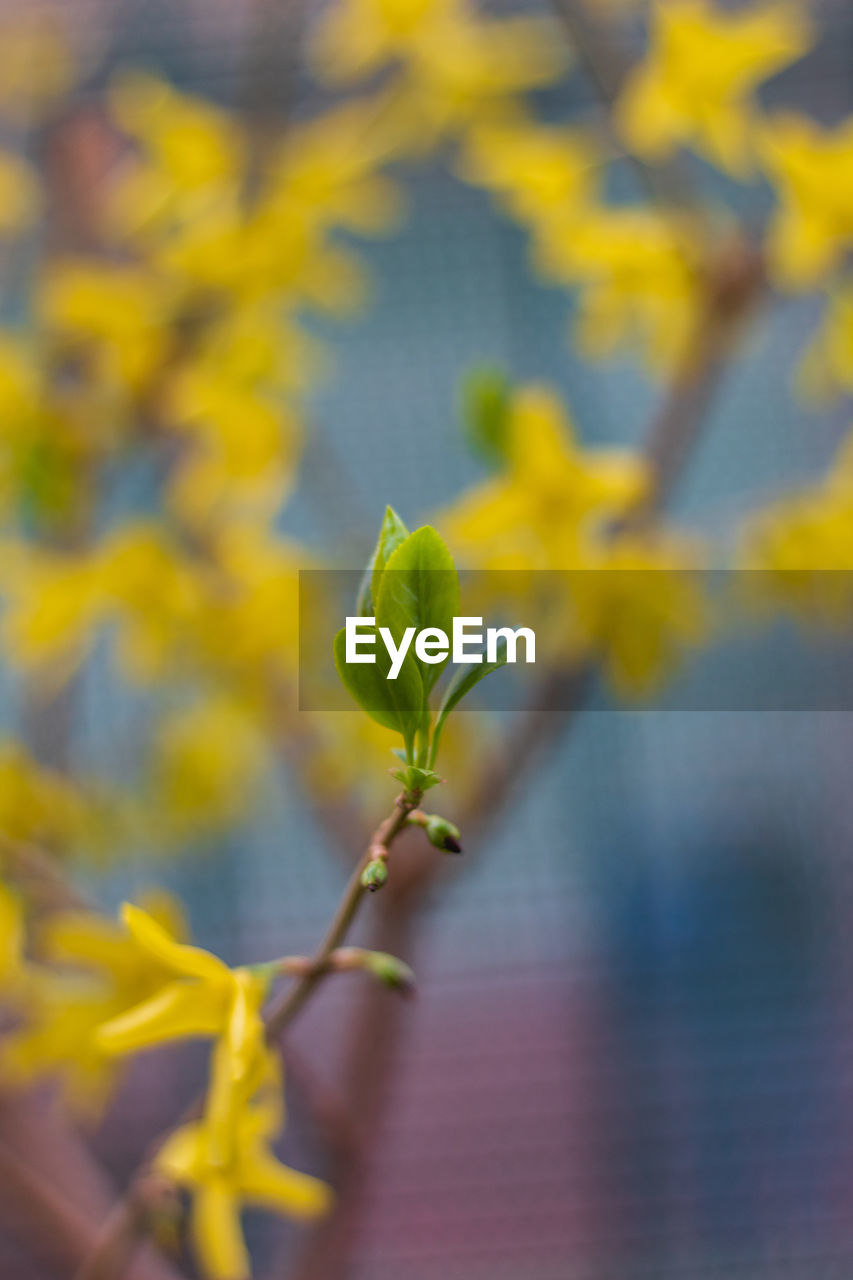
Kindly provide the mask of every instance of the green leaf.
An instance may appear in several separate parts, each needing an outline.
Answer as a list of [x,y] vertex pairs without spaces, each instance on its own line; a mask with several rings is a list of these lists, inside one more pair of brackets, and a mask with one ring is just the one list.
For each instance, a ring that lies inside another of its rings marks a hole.
[[396,769],[390,770],[391,776],[402,783],[407,792],[418,791],[422,792],[440,784],[442,780],[438,774],[430,769],[422,769],[412,764],[403,769]]
[[356,611],[359,616],[372,616],[374,611],[373,606],[378,596],[382,572],[389,556],[409,535],[408,529],[391,506],[387,506],[375,549],[361,581],[357,599]]
[[472,447],[490,466],[501,467],[506,464],[509,444],[509,413],[511,398],[510,384],[505,374],[501,370],[486,366],[482,366],[469,372],[462,383],[460,405],[463,424],[468,439]]
[[507,664],[507,642],[503,638],[498,642],[496,658],[492,663],[485,660],[480,664],[462,668],[456,673],[449,683],[439,709],[433,735],[430,759],[430,768],[435,763],[441,732],[450,713],[485,676]]
[[[423,526],[408,536],[392,553],[385,564],[378,596],[374,601],[377,627],[388,627],[397,644],[407,627],[414,627],[416,634],[426,628],[440,628],[451,640],[453,619],[460,611],[460,593],[458,577],[452,557],[437,531],[429,526]],[[426,696],[436,682],[449,658],[449,654],[440,662],[426,663],[414,658],[414,645],[409,651],[404,666],[413,660],[419,668]]]
[[404,662],[396,680],[389,680],[390,659],[384,646],[380,642],[376,647],[376,662],[372,664],[347,664],[345,658],[345,628],[336,633],[334,641],[334,659],[339,676],[344,686],[360,707],[378,723],[402,734],[405,743],[407,760],[412,760],[414,737],[420,722],[424,697],[422,683],[417,666],[414,662]]

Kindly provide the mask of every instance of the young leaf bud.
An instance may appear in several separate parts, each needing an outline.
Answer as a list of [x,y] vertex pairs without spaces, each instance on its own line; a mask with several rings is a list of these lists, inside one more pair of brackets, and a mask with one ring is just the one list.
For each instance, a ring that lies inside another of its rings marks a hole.
[[460,831],[456,826],[438,815],[430,815],[424,829],[428,838],[433,845],[445,852],[457,854],[462,852]]
[[414,995],[415,977],[410,967],[396,957],[388,953],[371,951],[366,954],[365,965],[374,976],[386,985],[406,995]]
[[361,886],[370,891],[374,892],[384,886],[388,877],[387,865],[384,859],[372,859],[365,867],[361,877]]

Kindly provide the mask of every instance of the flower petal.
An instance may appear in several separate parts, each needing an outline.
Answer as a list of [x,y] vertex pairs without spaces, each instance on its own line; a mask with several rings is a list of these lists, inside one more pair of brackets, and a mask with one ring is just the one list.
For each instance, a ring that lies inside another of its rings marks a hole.
[[333,1195],[329,1186],[319,1179],[292,1169],[280,1163],[275,1157],[260,1149],[244,1153],[240,1168],[239,1191],[244,1199],[256,1205],[272,1209],[292,1218],[311,1219],[324,1214],[331,1206]]
[[197,1123],[191,1123],[180,1127],[168,1136],[156,1154],[154,1164],[156,1169],[183,1186],[196,1182],[201,1163],[203,1139],[202,1127]]
[[201,984],[179,980],[165,986],[154,996],[100,1026],[96,1033],[96,1042],[102,1052],[116,1055],[126,1053],[177,1038],[214,1035],[221,1031],[225,1013],[225,1007],[219,991],[210,989]]
[[193,1232],[199,1256],[206,1274],[213,1280],[250,1280],[251,1265],[240,1222],[239,1205],[226,1177],[218,1175],[207,1179],[197,1190],[194,1201],[192,1218]]
[[179,974],[198,978],[203,980],[220,982],[231,975],[228,967],[214,955],[200,948],[179,943],[147,913],[126,901],[121,908],[122,920],[139,946],[166,967]]

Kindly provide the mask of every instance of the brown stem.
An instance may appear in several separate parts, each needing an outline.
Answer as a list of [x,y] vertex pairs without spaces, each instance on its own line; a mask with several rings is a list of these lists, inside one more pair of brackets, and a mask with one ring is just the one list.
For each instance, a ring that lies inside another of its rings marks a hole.
[[420,794],[404,793],[398,797],[394,809],[375,831],[364,854],[354,868],[344,894],[313,959],[312,970],[296,983],[294,987],[271,1005],[266,1020],[268,1039],[273,1040],[279,1037],[310,997],[327,972],[326,965],[332,953],[344,939],[367,891],[361,884],[362,874],[368,863],[377,857],[379,851],[387,851],[405,826],[408,816],[420,803]]
[[[41,1097],[19,1096],[0,1099],[0,1216],[6,1229],[16,1236],[37,1256],[69,1275],[82,1259],[95,1250],[99,1237],[99,1225],[107,1212],[113,1192],[72,1129],[63,1127],[61,1117]],[[151,1250],[144,1251],[133,1267],[123,1266],[119,1273],[128,1280],[179,1280],[179,1273]]]
[[0,833],[0,861],[9,875],[25,893],[29,904],[47,912],[66,910],[93,910],[92,904],[66,879],[53,856],[31,842],[18,839]]
[[[554,8],[568,35],[580,63],[597,94],[606,113],[606,131],[619,152],[624,150],[613,124],[612,113],[631,68],[630,62],[620,56],[610,35],[598,18],[593,18],[580,0],[553,0]],[[663,163],[651,164],[632,152],[624,151],[625,158],[630,162],[652,201],[662,209],[679,209],[706,221],[706,214],[693,188],[691,177],[679,160],[672,158]]]

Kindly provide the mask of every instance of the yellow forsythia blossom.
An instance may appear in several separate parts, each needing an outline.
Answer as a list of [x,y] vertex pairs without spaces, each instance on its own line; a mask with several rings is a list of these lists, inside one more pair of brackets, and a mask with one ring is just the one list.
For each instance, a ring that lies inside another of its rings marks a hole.
[[59,680],[68,675],[84,656],[96,628],[104,616],[104,600],[99,588],[98,566],[90,557],[71,551],[55,551],[22,543],[0,545],[0,563],[2,567],[4,610],[0,635],[6,655],[22,669],[31,671],[43,666],[52,666]]
[[23,956],[25,937],[25,926],[23,909],[19,896],[0,882],[0,996],[6,998],[13,993],[24,970]]
[[[198,1257],[209,1280],[247,1280],[252,1270],[239,1218],[243,1206],[264,1208],[297,1219],[312,1219],[326,1212],[331,1202],[331,1192],[324,1182],[281,1164],[270,1146],[284,1124],[281,1072],[273,1055],[259,1047],[252,1069],[242,1074],[234,1071],[228,1046],[221,1041],[214,1050],[211,1089],[204,1119],[181,1127],[166,1140],[155,1158],[156,1168],[179,1185],[188,1188],[193,1195],[192,1231]],[[222,1101],[214,1112],[217,1097]]]
[[504,473],[470,490],[438,517],[447,542],[475,567],[509,569],[534,568],[564,569],[576,567],[588,519],[602,519],[622,512],[641,495],[646,482],[645,466],[636,456],[619,449],[584,450],[578,446],[565,409],[551,389],[534,385],[522,388],[513,395],[507,427],[507,466]]
[[169,930],[140,908],[125,902],[121,915],[126,928],[139,948],[160,965],[168,980],[153,996],[101,1026],[97,1036],[97,1046],[107,1054],[122,1055],[150,1046],[185,1037],[213,1037],[225,1034],[234,1023],[255,1016],[268,987],[268,977],[247,969],[233,970],[211,953],[176,941]]
[[573,618],[586,648],[600,662],[616,694],[628,699],[652,692],[676,666],[686,651],[697,647],[708,635],[710,612],[702,582],[692,570],[697,567],[697,546],[672,536],[658,533],[651,535],[623,535],[602,541],[590,554],[585,572],[572,576]]
[[[22,1085],[46,1077],[56,1078],[70,1107],[85,1119],[97,1117],[110,1097],[116,1078],[116,1064],[94,1041],[98,1026],[160,989],[171,972],[116,924],[93,912],[77,910],[55,913],[38,931],[39,964],[28,964],[24,977],[23,1025],[6,1040],[0,1058],[0,1072],[8,1081]],[[178,905],[164,893],[154,893],[143,899],[152,918],[175,933],[182,934],[186,928]]]
[[153,275],[140,267],[118,266],[78,259],[53,264],[41,289],[41,318],[63,353],[91,359],[94,376],[134,391],[140,389],[165,357],[169,322],[169,294]]
[[139,202],[135,215],[136,225],[140,227],[177,212],[191,216],[195,210],[192,198],[217,189],[229,189],[244,163],[244,144],[237,124],[225,113],[197,98],[178,93],[164,81],[145,72],[126,72],[115,81],[111,96],[113,113],[119,125],[144,148],[152,163],[143,170],[131,169],[128,174],[128,185],[122,194],[122,208],[135,196]]
[[565,226],[555,222],[544,228],[535,246],[535,264],[545,278],[578,288],[578,313],[575,325],[575,336],[582,352],[592,359],[604,359],[625,343],[639,349],[654,373],[663,374],[677,362],[693,330],[702,284],[700,265],[693,255],[696,238],[691,238],[689,225],[674,222],[650,207],[624,208],[592,205],[582,217]]
[[751,168],[752,93],[757,85],[806,52],[811,42],[810,29],[802,10],[791,4],[765,4],[744,11],[728,12],[708,0],[656,0],[651,44],[645,61],[630,76],[618,103],[618,125],[630,148],[644,157],[660,161],[681,144],[690,144],[722,168],[742,176]]
[[9,838],[33,842],[48,848],[67,849],[87,827],[87,804],[81,792],[68,778],[39,764],[18,744],[8,741],[0,741],[0,831]]
[[269,1144],[283,1126],[282,1079],[275,1055],[266,1046],[260,1008],[269,987],[270,969],[230,968],[210,952],[176,942],[172,935],[145,912],[125,903],[121,915],[134,940],[171,978],[154,996],[100,1027],[95,1040],[100,1051],[117,1056],[186,1036],[215,1037],[210,1086],[203,1119],[178,1129],[162,1146],[155,1159],[156,1168],[193,1193],[193,1234],[201,1263],[210,1280],[247,1280],[251,1266],[239,1222],[243,1204],[265,1207],[291,1216],[309,1218],[324,1212],[331,1198],[324,1183],[279,1164]]
[[805,353],[798,372],[797,385],[804,398],[820,403],[853,390],[853,283],[849,279],[831,292],[824,317],[817,333]]
[[578,129],[562,128],[541,125],[518,114],[506,119],[475,122],[464,136],[457,170],[464,179],[493,193],[512,216],[534,228],[558,219],[562,225],[573,222],[585,213],[598,184],[600,156],[588,135]]
[[772,118],[760,132],[761,158],[777,194],[779,206],[770,227],[767,244],[768,265],[773,281],[783,288],[792,290],[812,288],[843,262],[853,243],[853,118],[828,129],[807,118],[790,113]]
[[186,655],[205,600],[205,577],[180,551],[164,529],[153,522],[127,522],[105,539],[94,556],[98,597],[103,617],[114,621],[117,628],[117,649],[125,674],[138,681],[162,678],[170,664],[178,664]]
[[[565,48],[549,23],[537,18],[517,17],[489,21],[476,18],[470,7],[459,0],[344,0],[332,8],[319,27],[315,41],[315,61],[322,75],[333,83],[347,83],[371,73],[388,62],[401,62],[407,98],[401,94],[395,108],[401,114],[404,106],[411,112],[412,143],[430,141],[432,133],[467,121],[480,112],[501,104],[509,96],[553,81],[565,65]],[[416,130],[426,131],[419,140]]]
[[386,98],[348,103],[309,121],[292,126],[272,160],[266,197],[283,220],[308,219],[319,228],[337,226],[359,234],[372,235],[389,231],[398,224],[402,207],[399,186],[377,170],[400,152],[401,144],[400,131],[394,124],[392,105]]
[[853,434],[847,435],[827,475],[821,483],[778,500],[746,522],[739,550],[739,567],[755,571],[749,574],[749,604],[789,610],[804,620],[827,625],[848,624],[853,608],[853,475]]
[[155,733],[153,771],[156,799],[154,816],[156,831],[167,840],[214,831],[234,821],[256,803],[259,785],[268,765],[268,747],[260,714],[218,689],[206,699],[201,699],[186,710],[170,713],[160,722]]

